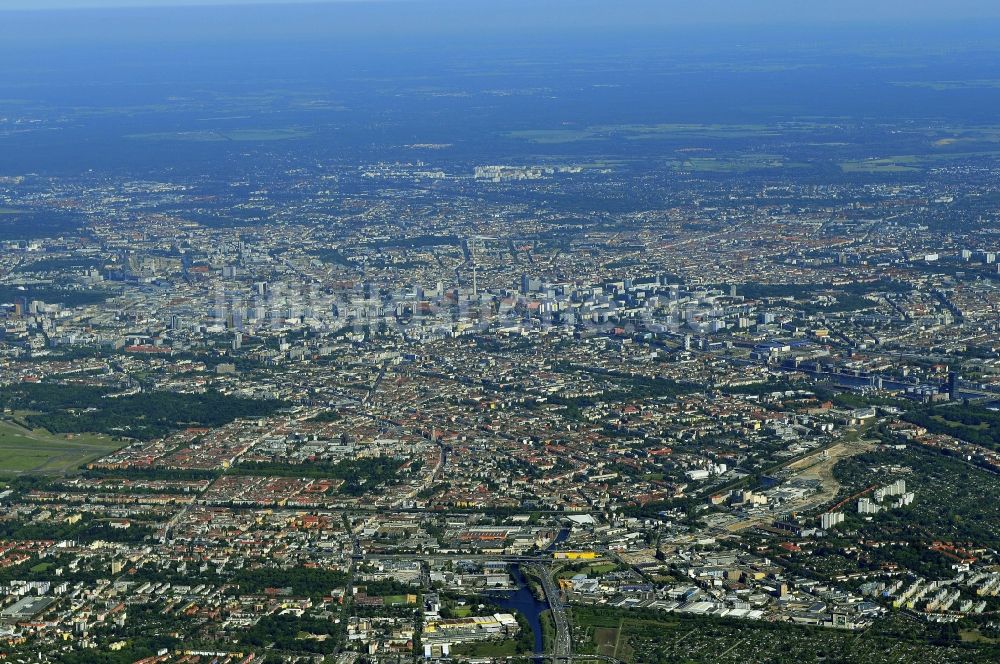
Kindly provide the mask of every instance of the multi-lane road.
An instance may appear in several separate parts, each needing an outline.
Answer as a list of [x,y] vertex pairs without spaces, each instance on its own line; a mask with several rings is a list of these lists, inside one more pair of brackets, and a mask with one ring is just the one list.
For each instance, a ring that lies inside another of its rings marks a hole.
[[562,602],[559,590],[552,577],[551,570],[548,566],[539,564],[529,566],[541,580],[544,593],[551,612],[556,631],[555,641],[552,645],[552,652],[547,655],[557,664],[563,664],[572,661],[571,629],[565,607]]
[[[572,651],[572,635],[570,621],[549,561],[539,556],[505,556],[466,554],[453,554],[445,555],[436,554],[427,557],[431,559],[480,559],[501,560],[511,564],[519,564],[528,569],[541,581],[543,591],[553,619],[556,635],[549,651],[534,657],[539,660],[550,661],[556,664],[566,664],[577,661],[595,661],[618,662],[615,658],[598,655],[574,655]],[[362,556],[367,559],[379,559],[412,558],[412,555],[390,554]],[[515,659],[525,659],[522,654]]]

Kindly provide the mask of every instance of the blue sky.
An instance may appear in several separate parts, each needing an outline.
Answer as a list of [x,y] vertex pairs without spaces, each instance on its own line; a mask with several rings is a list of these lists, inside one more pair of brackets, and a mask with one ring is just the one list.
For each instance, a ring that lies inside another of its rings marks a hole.
[[285,4],[323,3],[344,2],[374,2],[378,0],[0,0],[0,9],[16,10],[31,9],[70,9],[93,8],[128,7],[200,6],[209,5]]
[[637,0],[534,0],[530,3],[523,0],[0,0],[0,10],[49,9],[78,9],[94,7],[142,7],[273,4],[377,4],[390,5],[402,2],[440,8],[447,5],[466,14],[485,14],[514,11],[548,17],[563,11],[588,15],[617,17],[632,12],[638,12],[644,19],[676,24],[820,22],[828,21],[845,22],[936,20],[1000,19],[1000,3],[996,0],[832,0],[825,2],[814,0]]
[[[272,5],[356,3],[376,3],[384,0],[0,0],[0,10],[53,9],[74,9],[128,7],[165,7],[223,5],[248,5],[259,4]],[[402,0],[406,1],[422,1],[420,0]]]

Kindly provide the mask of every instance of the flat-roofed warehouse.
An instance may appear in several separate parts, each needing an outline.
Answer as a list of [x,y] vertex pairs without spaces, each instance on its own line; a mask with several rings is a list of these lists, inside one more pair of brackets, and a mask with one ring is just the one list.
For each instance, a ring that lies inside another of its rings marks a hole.
[[16,622],[30,619],[42,612],[54,602],[56,598],[48,597],[24,597],[12,605],[0,611],[0,620],[7,622]]

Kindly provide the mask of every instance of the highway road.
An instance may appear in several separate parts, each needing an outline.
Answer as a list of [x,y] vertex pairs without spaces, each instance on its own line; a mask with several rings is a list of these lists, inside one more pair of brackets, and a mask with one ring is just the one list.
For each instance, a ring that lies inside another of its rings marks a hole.
[[[541,580],[542,588],[555,625],[556,635],[549,652],[532,656],[535,660],[552,662],[556,664],[568,664],[572,662],[599,661],[622,664],[620,660],[610,656],[591,654],[572,654],[572,632],[569,617],[551,567],[551,552],[545,552],[540,555],[525,556],[468,554],[435,554],[422,557],[426,560],[487,560],[502,561],[512,564],[519,564]],[[391,559],[413,559],[412,554],[364,554],[357,556],[368,560]],[[514,660],[523,661],[526,655],[507,657],[494,657],[496,661]]]
[[565,607],[562,602],[559,590],[552,576],[550,568],[546,566],[536,564],[528,567],[541,579],[544,593],[549,606],[556,630],[555,641],[552,646],[552,652],[548,655],[557,664],[572,662],[572,645],[570,624]]

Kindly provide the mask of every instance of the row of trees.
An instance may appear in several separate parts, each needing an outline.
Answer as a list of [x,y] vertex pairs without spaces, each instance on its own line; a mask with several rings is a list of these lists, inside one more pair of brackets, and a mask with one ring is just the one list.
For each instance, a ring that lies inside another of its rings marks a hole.
[[112,398],[113,390],[105,387],[69,385],[53,383],[36,383],[9,386],[0,390],[0,407],[35,412],[25,418],[29,425],[58,433],[94,432],[121,435],[142,439],[155,438],[187,426],[220,426],[241,417],[270,415],[285,405],[281,401],[249,399],[225,395],[211,390],[202,394],[184,394],[168,392],[152,392]]

